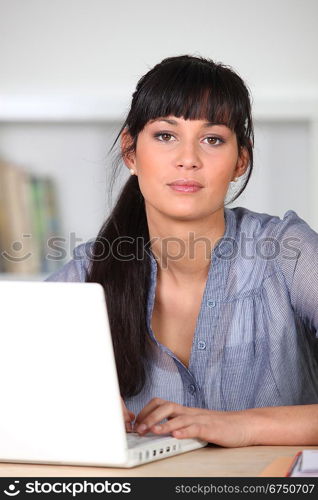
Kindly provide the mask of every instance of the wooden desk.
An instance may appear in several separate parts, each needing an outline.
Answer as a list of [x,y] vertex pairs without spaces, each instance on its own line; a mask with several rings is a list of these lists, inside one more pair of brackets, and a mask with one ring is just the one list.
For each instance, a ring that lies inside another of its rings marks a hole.
[[237,477],[241,476],[252,477],[260,476],[262,470],[278,457],[292,457],[299,451],[303,449],[318,449],[318,446],[258,446],[242,448],[224,448],[215,446],[203,448],[183,454],[168,458],[130,469],[116,468],[43,465],[29,464],[0,463],[0,477],[108,477],[134,477],[138,476],[167,477]]

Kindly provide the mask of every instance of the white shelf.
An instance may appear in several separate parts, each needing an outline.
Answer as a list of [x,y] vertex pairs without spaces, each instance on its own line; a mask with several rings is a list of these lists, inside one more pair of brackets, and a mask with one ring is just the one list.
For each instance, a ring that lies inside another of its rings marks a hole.
[[[39,125],[37,131],[42,128],[42,124],[55,124],[86,125],[88,129],[92,124],[109,125],[117,122],[116,128],[123,122],[128,111],[131,97],[131,91],[120,90],[107,93],[112,97],[100,96],[93,98],[82,96],[34,96],[6,94],[0,94],[0,125],[6,134],[6,125],[8,125],[10,139],[10,130],[16,125]],[[300,89],[296,92],[286,88],[285,93],[259,94],[252,91],[253,98],[252,109],[255,122],[264,123],[299,122],[308,124],[308,137],[309,149],[306,165],[301,164],[301,168],[309,169],[308,194],[309,216],[307,220],[313,228],[318,228],[318,199],[317,195],[318,177],[318,91],[305,92]],[[87,209],[79,213],[70,212],[70,216],[68,221],[66,231],[74,231],[73,227],[78,228],[77,220],[85,220],[86,216],[92,221],[103,220],[104,212],[104,192],[102,192],[104,180],[104,171],[101,164],[104,160],[104,151],[102,146],[97,154],[101,154],[102,161],[96,160],[96,169],[89,188],[91,204],[91,212],[87,216]],[[46,172],[57,176],[62,195],[62,205],[65,211],[71,206],[78,207],[78,200],[66,186],[72,185],[73,179],[71,171],[57,167],[64,164],[62,160],[53,154],[56,163],[54,167],[46,165]],[[87,174],[85,169],[87,163],[82,162],[82,168],[78,170],[79,181],[82,191],[82,197],[87,195]],[[100,224],[96,222],[96,229],[89,221],[84,231],[80,230],[80,237],[85,240],[95,234]],[[40,165],[47,160],[31,153],[31,163]],[[93,151],[97,145],[103,144],[104,139],[100,130],[98,140],[90,142]],[[65,147],[65,162],[73,163],[73,157]],[[15,150],[15,145],[12,139],[5,152],[10,158],[10,149]],[[19,163],[20,159],[19,153],[14,153],[13,160]],[[87,154],[84,149],[81,156],[85,159]],[[81,127],[76,129],[76,133],[81,133]],[[93,130],[96,135],[98,127]]]
[[0,95],[0,122],[102,122],[116,122],[124,119],[124,115],[128,108],[129,102],[123,98],[105,99],[59,98],[37,98],[18,96],[8,96]]
[[253,116],[255,120],[264,121],[270,120],[279,121],[310,121],[310,122],[318,120],[318,93],[317,96],[292,96],[281,98],[277,96],[272,98],[267,97],[255,99],[252,109]]

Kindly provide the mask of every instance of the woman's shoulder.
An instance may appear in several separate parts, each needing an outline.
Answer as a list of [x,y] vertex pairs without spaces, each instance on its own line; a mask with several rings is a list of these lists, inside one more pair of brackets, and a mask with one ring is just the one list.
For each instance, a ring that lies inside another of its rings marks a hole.
[[303,219],[292,209],[286,211],[282,217],[266,213],[253,211],[244,207],[236,207],[231,210],[235,218],[237,232],[241,232],[244,231],[250,235],[256,237],[275,237],[279,238],[287,234],[291,234],[295,235],[297,233],[310,237],[312,233],[317,235],[307,222]]
[[93,245],[95,240],[90,240],[76,246],[73,250],[73,259],[76,259],[81,260],[87,263],[89,262],[92,257],[93,253]]
[[62,281],[85,282],[87,274],[91,261],[93,253],[92,254],[94,240],[90,240],[75,247],[72,252],[73,258],[58,270],[45,279],[45,281]]

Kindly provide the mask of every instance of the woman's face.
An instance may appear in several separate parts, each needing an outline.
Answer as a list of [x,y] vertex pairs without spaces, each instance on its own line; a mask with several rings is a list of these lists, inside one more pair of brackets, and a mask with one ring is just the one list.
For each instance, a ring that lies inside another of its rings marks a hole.
[[[236,176],[242,175],[248,166],[248,155],[244,149],[239,156],[236,134],[225,125],[210,124],[205,120],[186,120],[172,116],[150,120],[139,134],[135,153],[126,161],[126,165],[134,170],[138,178],[140,189],[144,197],[148,217],[160,213],[171,218],[182,220],[195,220],[209,216],[224,206],[224,201],[230,181]],[[181,185],[194,181],[199,184],[197,187]]]

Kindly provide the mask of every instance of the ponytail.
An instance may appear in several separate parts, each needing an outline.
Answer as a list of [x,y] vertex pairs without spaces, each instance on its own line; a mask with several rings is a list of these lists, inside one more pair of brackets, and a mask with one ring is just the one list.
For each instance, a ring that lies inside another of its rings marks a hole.
[[92,264],[86,278],[86,282],[96,282],[101,284],[104,288],[120,388],[122,397],[129,397],[139,393],[145,382],[145,371],[143,362],[147,336],[146,314],[148,283],[150,272],[150,259],[144,250],[144,245],[149,239],[149,235],[145,211],[144,200],[139,188],[137,176],[133,176],[128,179],[121,192],[113,211],[100,230],[92,249]]

